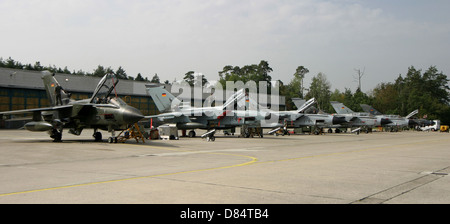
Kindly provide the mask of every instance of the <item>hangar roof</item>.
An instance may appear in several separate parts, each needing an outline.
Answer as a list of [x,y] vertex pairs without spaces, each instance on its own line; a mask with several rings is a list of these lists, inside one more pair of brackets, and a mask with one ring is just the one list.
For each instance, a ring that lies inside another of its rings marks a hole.
[[[38,71],[33,71],[16,69],[0,68],[0,87],[18,88],[27,89],[40,89],[44,90],[44,85],[42,79],[42,73]],[[82,76],[58,73],[55,76],[62,87],[69,92],[81,92],[92,93],[101,78],[101,77]],[[120,80],[117,86],[117,93],[120,95],[138,95],[147,96],[145,84],[149,83],[147,82],[127,80]]]
[[[41,78],[43,74],[39,71],[35,71],[16,69],[4,68],[0,68],[0,87],[27,89],[32,89],[45,90],[43,82]],[[83,76],[59,73],[56,73],[55,77],[63,88],[69,92],[79,92],[92,94],[101,78],[102,77]],[[118,95],[131,96],[144,96],[148,97],[148,95],[145,84],[150,84],[150,82],[127,80],[123,80],[121,79],[116,89]],[[191,96],[193,96],[194,100],[205,100],[211,93],[202,93],[202,99],[197,99],[197,95],[192,92]],[[284,105],[285,101],[285,96],[280,96],[280,105]],[[165,85],[167,90],[171,93],[171,85]],[[268,99],[267,103],[271,101],[269,95],[262,94]],[[177,97],[180,93],[172,93]],[[201,92],[203,90],[195,90]],[[180,96],[182,101],[183,96]],[[191,91],[194,91],[194,87]]]

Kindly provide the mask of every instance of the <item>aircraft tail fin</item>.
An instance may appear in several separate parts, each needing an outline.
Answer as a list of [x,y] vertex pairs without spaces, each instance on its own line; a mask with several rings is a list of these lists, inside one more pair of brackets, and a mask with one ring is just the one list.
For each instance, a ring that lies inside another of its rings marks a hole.
[[376,109],[369,105],[365,104],[360,104],[360,105],[364,112],[368,113],[372,115],[382,115],[382,113],[376,110]]
[[418,114],[419,110],[418,112],[418,109],[415,110],[408,115],[407,114],[406,119],[408,119],[417,114]]
[[337,114],[346,114],[355,113],[352,110],[347,107],[342,103],[336,101],[332,101],[329,103],[331,103],[333,107]]
[[304,103],[305,105],[306,100],[299,98],[293,98],[291,99],[294,104],[297,108],[300,108]]
[[245,89],[241,89],[228,98],[226,102],[224,103],[223,108],[224,110],[232,104],[234,105],[234,104],[238,103],[238,104],[242,103],[242,99],[245,99]]
[[301,113],[308,109],[309,108],[315,103],[316,103],[316,102],[315,98],[313,98],[307,101],[302,105],[298,108],[297,113]]
[[54,76],[55,74],[48,71],[44,71],[41,73],[43,73],[42,77],[43,81],[47,94],[51,106],[62,105],[67,105],[70,101],[70,93],[68,93],[63,89]]
[[160,86],[146,85],[146,88],[147,92],[153,100],[155,104],[160,112],[167,112],[171,110],[172,108],[172,103],[174,100],[179,102],[179,100],[162,86]]

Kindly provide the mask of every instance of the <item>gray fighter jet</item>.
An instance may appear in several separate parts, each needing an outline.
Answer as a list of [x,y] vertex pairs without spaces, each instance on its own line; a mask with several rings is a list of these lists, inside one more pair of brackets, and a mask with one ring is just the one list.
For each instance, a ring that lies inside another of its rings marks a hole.
[[117,138],[114,131],[126,129],[130,125],[135,123],[144,117],[140,111],[135,108],[128,105],[117,96],[111,96],[111,93],[115,88],[119,81],[114,74],[108,74],[103,77],[98,84],[91,98],[77,101],[70,99],[70,93],[65,92],[52,73],[44,70],[42,77],[49,101],[51,103],[51,107],[0,112],[1,118],[5,115],[33,113],[32,121],[25,124],[25,129],[38,132],[48,132],[55,142],[61,141],[64,128],[69,128],[69,133],[79,136],[84,128],[93,128],[94,132],[93,136],[97,142],[102,140],[102,134],[97,129],[111,131],[111,136],[108,140],[109,143],[117,143]]
[[291,116],[280,116],[285,122],[288,127],[292,127],[296,128],[301,127],[313,127],[314,131],[313,130],[314,134],[318,134],[323,128],[330,127],[342,124],[347,122],[344,116],[328,114],[324,113],[311,113],[315,109],[312,105],[316,102],[314,98],[307,101],[299,98],[293,98],[292,100],[298,109],[297,111],[286,111],[281,114],[288,114]]
[[402,117],[398,115],[385,115],[378,111],[376,109],[369,105],[365,104],[360,105],[365,112],[370,114],[374,116],[378,119],[385,119],[391,121],[391,122],[384,125],[385,126],[393,128],[391,129],[395,131],[396,131],[400,128],[402,128],[416,125],[418,123],[414,120],[410,118],[419,113],[418,109],[416,110],[415,110],[405,117]]
[[381,117],[375,117],[368,113],[355,112],[347,107],[342,103],[335,101],[330,101],[333,107],[337,114],[345,116],[347,123],[339,125],[342,127],[348,128],[352,128],[356,127],[359,134],[359,130],[364,130],[367,134],[373,127],[382,126],[386,125],[392,122],[391,120]]
[[223,105],[211,107],[191,107],[189,104],[185,105],[162,86],[147,85],[147,92],[153,100],[161,114],[149,116],[145,116],[146,119],[156,119],[151,121],[152,123],[175,124],[179,130],[191,130],[188,134],[189,137],[196,137],[195,129],[205,129],[209,130],[224,129],[232,129],[238,126],[242,126],[249,117],[246,117],[244,113],[234,108],[244,101],[245,95],[244,89],[242,89],[233,94]]

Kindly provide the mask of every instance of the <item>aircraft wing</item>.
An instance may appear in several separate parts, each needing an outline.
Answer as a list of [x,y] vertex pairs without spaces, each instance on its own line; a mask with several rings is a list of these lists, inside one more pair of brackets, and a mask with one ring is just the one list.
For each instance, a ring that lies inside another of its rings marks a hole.
[[0,115],[20,114],[29,113],[39,112],[48,111],[52,111],[61,110],[74,107],[72,106],[74,105],[62,105],[64,106],[60,106],[41,108],[29,109],[10,111],[0,112]]
[[63,111],[73,107],[73,105],[62,105],[64,106],[60,106],[41,108],[29,109],[10,111],[0,112],[0,119],[3,119],[3,116],[6,115],[21,114],[32,113],[33,115],[33,120],[40,120],[41,114],[42,112],[51,111]]
[[10,111],[0,112],[0,116],[7,115],[20,114],[33,113],[39,113],[49,111],[61,111],[66,110],[70,108],[73,108],[75,114],[80,112],[83,109],[95,107],[111,107],[116,108],[118,107],[114,105],[104,104],[93,104],[87,103],[89,104],[79,104],[71,105],[73,104],[67,105],[58,106],[41,108],[29,109]]

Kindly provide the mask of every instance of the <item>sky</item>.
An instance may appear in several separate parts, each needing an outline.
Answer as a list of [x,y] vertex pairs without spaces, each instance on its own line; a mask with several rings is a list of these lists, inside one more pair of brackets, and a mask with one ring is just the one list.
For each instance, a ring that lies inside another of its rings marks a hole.
[[273,0],[88,0],[0,0],[0,55],[4,60],[9,57],[24,64],[38,61],[43,65],[54,65],[71,70],[92,72],[100,65],[116,70],[121,65],[129,75],[135,77],[139,73],[151,79],[155,73],[163,80],[180,80],[189,71],[201,72],[210,81],[219,79],[218,73],[225,65],[241,66],[256,64],[265,59],[273,70],[270,74],[273,80],[280,80],[286,83],[290,82],[297,67],[302,65],[310,70],[305,79],[305,86],[309,87],[312,77],[320,72],[325,74],[331,85],[332,90],[349,88],[354,92],[358,85],[355,78],[357,68],[364,72],[362,79],[362,91],[369,92],[381,82],[393,82],[400,74],[405,75],[410,65],[423,71],[434,65],[446,75],[450,73],[450,1],[445,0]]

